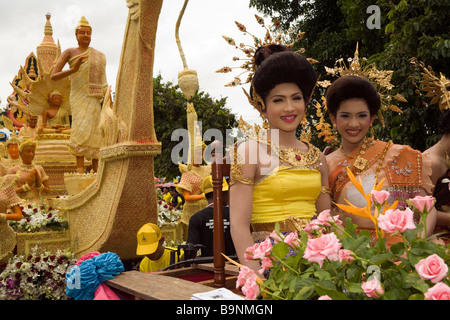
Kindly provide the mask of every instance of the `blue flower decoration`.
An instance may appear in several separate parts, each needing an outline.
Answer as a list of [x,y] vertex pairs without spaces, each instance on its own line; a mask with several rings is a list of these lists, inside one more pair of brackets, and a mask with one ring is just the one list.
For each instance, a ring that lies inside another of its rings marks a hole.
[[93,300],[95,292],[102,282],[114,278],[114,275],[118,275],[125,270],[122,262],[116,253],[107,252],[93,257],[93,258],[83,261],[79,266],[75,265],[70,271],[70,273],[66,273],[66,294],[76,300]]

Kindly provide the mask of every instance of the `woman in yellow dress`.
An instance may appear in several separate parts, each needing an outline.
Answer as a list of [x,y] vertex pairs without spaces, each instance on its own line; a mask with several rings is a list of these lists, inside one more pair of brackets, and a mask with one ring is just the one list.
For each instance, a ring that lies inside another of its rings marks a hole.
[[252,104],[268,122],[268,130],[257,136],[236,146],[232,155],[230,185],[230,220],[232,237],[240,263],[249,267],[256,271],[260,269],[257,261],[245,261],[244,254],[247,248],[270,233],[278,221],[282,232],[297,231],[289,221],[290,217],[301,219],[310,219],[317,213],[330,208],[330,196],[328,192],[328,174],[325,156],[315,147],[309,143],[297,139],[296,131],[305,116],[306,108],[317,79],[316,73],[306,58],[280,45],[273,45],[266,47],[262,47],[255,52],[255,61],[260,61],[252,78],[250,94]]
[[[379,183],[385,177],[383,189],[390,192],[388,204],[398,200],[397,208],[404,209],[407,205],[406,200],[418,196],[431,195],[432,184],[430,179],[431,171],[431,160],[409,146],[395,144],[366,137],[381,105],[380,96],[373,84],[363,76],[345,75],[334,81],[326,91],[326,102],[330,117],[341,137],[341,143],[339,149],[326,156],[329,170],[329,184],[333,202],[340,204],[346,204],[345,199],[357,207],[366,207],[367,203],[363,196],[350,181],[347,172],[347,168],[351,170],[354,175],[360,178],[365,193],[370,193],[374,186],[375,182]],[[371,220],[336,209],[344,222],[347,216],[361,229],[374,230],[374,225]],[[428,214],[427,223],[428,235],[432,234],[436,221],[436,210],[434,209]],[[398,240],[390,239],[391,243]]]

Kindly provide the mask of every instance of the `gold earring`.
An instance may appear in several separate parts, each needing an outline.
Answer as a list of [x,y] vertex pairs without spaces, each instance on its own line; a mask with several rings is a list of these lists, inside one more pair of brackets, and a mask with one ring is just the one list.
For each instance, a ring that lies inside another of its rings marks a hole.
[[260,115],[263,121],[263,129],[268,130],[270,127],[269,121],[268,120],[264,113],[260,112]]
[[372,123],[370,126],[370,131],[369,129],[370,133],[370,138],[373,139],[374,139],[374,129]]
[[311,139],[312,134],[310,126],[307,130],[308,122],[308,121],[306,113],[305,113],[302,120],[301,119],[302,131],[300,136],[300,140],[309,143]]

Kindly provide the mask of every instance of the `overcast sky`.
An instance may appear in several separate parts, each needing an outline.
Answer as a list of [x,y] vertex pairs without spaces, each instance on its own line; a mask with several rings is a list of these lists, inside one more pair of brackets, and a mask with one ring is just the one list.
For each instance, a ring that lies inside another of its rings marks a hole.
[[[27,56],[32,52],[36,55],[36,48],[44,38],[45,14],[50,11],[54,41],[60,43],[62,51],[68,48],[77,46],[74,29],[81,16],[85,16],[93,29],[91,46],[105,53],[107,61],[107,79],[114,92],[128,10],[125,0],[0,0],[0,10],[2,17],[0,21],[1,47],[0,54],[0,91],[1,105],[5,105],[7,97],[14,91],[9,84],[24,64]],[[250,43],[251,39],[240,32],[235,25],[234,20],[244,24],[251,33],[263,38],[264,30],[255,21],[254,15],[259,13],[254,9],[249,9],[247,0],[190,0],[182,20],[180,30],[180,38],[189,68],[198,72],[200,90],[210,94],[215,99],[228,97],[227,105],[238,117],[242,116],[248,123],[259,122],[259,115],[249,104],[240,87],[230,88],[224,86],[239,72],[224,74],[214,72],[224,66],[238,66],[232,60],[232,56],[241,56],[239,51],[226,43],[222,35],[233,37],[238,42]],[[154,70],[154,76],[160,73],[164,82],[177,83],[178,72],[182,70],[183,66],[175,40],[175,25],[184,0],[164,0],[158,24]]]

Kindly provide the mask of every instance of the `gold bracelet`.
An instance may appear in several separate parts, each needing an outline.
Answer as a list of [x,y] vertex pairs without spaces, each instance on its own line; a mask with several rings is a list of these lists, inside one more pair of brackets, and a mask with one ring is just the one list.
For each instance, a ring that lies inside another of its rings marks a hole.
[[31,188],[28,184],[27,182],[26,184],[22,186],[22,190],[25,192],[27,192],[31,190]]
[[45,187],[41,182],[41,186],[37,189],[40,191],[44,189]]
[[321,193],[331,194],[331,189],[329,187],[325,186],[321,186]]
[[6,214],[2,213],[0,213],[0,223],[7,220],[6,218]]

